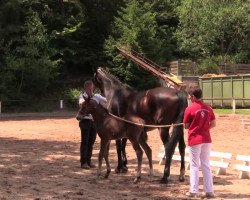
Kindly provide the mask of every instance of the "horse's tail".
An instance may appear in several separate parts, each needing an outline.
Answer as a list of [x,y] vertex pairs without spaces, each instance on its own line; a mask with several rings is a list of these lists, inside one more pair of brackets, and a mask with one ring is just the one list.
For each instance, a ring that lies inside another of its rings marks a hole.
[[187,95],[185,91],[178,91],[177,94],[179,101],[179,106],[178,113],[176,118],[175,123],[182,123],[183,121],[184,113],[187,106],[188,106]]

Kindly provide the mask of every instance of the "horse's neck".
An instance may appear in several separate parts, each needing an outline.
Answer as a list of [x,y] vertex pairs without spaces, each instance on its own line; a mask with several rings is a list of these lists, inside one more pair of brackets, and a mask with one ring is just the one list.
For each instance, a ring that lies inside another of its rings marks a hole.
[[129,89],[122,85],[114,85],[116,86],[111,87],[113,86],[108,86],[104,88],[104,94],[108,101],[112,101],[113,97],[117,97],[117,96],[121,98],[127,97],[133,93],[134,92],[130,89]]
[[107,110],[110,112],[119,116],[121,116],[125,115],[127,107],[128,99],[132,92],[128,89],[124,87],[120,88],[116,88],[108,93],[106,97],[107,99]]

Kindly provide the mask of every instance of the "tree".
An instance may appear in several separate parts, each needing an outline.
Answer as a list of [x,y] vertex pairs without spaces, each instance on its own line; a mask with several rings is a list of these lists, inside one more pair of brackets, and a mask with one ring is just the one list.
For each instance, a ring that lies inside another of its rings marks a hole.
[[94,68],[92,67],[102,66],[105,62],[105,55],[103,51],[103,45],[106,39],[109,35],[111,31],[111,25],[113,22],[114,18],[117,14],[117,11],[123,3],[123,0],[107,0],[103,1],[97,0],[86,0],[82,2],[86,11],[86,22],[84,26],[86,34],[81,43],[85,50],[84,57],[84,65],[88,66]]
[[157,38],[160,38],[161,42],[161,49],[162,53],[161,58],[159,58],[157,62],[158,62],[163,65],[165,65],[167,60],[168,61],[175,59],[179,59],[182,55],[182,52],[180,52],[177,46],[177,40],[174,34],[178,26],[179,21],[178,14],[176,9],[180,4],[180,0],[152,0],[152,8],[155,13],[156,13],[157,29]]
[[249,62],[249,26],[250,22],[249,13],[250,5],[248,0],[225,0],[221,1],[211,0],[204,1],[200,0],[184,0],[178,9],[180,22],[179,27],[176,33],[181,49],[189,53],[189,56],[195,59],[212,58],[216,59],[218,65],[219,64],[229,62]]
[[139,89],[143,89],[153,87],[157,84],[158,80],[152,75],[147,72],[143,69],[137,67],[131,62],[119,55],[116,49],[117,46],[120,46],[129,50],[132,49],[139,52],[142,52],[149,58],[156,61],[160,60],[162,57],[162,48],[161,50],[162,40],[157,37],[157,28],[156,13],[152,9],[152,4],[142,1],[131,0],[127,0],[125,6],[119,11],[117,16],[114,21],[114,25],[112,33],[105,43],[104,49],[107,56],[109,60],[108,63],[108,67],[110,67],[111,71],[117,75],[126,82],[135,87]]
[[46,32],[46,30],[39,17],[37,13],[31,10],[29,10],[25,23],[24,30],[25,33],[19,42],[19,45],[13,47],[11,41],[5,49],[5,66],[3,70],[7,78],[8,77],[12,77],[6,81],[5,85],[11,85],[12,89],[8,95],[14,98],[27,98],[30,96],[40,97],[45,93],[48,86],[51,80],[56,77],[58,68],[58,60],[52,60],[51,58],[53,54],[53,49],[49,47],[49,38]]

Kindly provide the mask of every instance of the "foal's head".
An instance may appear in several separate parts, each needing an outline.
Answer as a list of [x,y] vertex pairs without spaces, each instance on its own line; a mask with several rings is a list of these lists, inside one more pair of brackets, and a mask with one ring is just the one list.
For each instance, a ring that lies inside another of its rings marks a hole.
[[84,96],[84,100],[85,100],[82,105],[82,109],[81,107],[80,112],[82,115],[91,114],[96,108],[97,110],[98,104],[95,100],[94,100],[90,98],[85,98]]
[[108,112],[103,106],[99,104],[94,100],[90,98],[85,98],[84,96],[85,101],[83,102],[82,107],[79,112],[80,112],[81,115],[92,114],[92,115],[99,111],[103,112],[101,113],[106,113]]

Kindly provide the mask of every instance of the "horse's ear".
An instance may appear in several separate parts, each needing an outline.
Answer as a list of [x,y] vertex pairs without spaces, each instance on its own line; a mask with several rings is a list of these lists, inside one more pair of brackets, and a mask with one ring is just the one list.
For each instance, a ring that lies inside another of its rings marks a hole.
[[96,73],[96,72],[99,67],[95,66],[96,67],[92,67],[92,72]]

